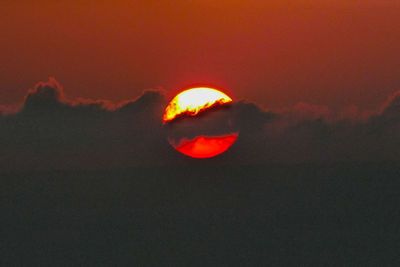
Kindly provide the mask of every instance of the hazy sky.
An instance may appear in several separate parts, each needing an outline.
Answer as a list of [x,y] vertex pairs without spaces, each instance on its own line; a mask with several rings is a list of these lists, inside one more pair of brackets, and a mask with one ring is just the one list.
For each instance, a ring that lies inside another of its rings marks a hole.
[[188,84],[201,83],[222,87],[236,99],[246,98],[263,106],[274,108],[293,105],[300,101],[316,104],[325,104],[335,108],[355,104],[363,108],[374,108],[385,100],[388,95],[400,89],[400,1],[268,1],[149,1],[14,1],[2,0],[0,6],[0,30],[1,34],[0,51],[0,105],[20,102],[27,90],[37,82],[54,75],[71,97],[107,98],[116,101],[137,97],[143,89],[161,86],[172,92]]

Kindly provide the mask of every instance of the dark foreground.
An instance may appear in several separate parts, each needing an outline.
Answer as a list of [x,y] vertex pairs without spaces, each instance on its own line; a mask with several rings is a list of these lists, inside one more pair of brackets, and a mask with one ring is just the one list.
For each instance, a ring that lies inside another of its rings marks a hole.
[[143,168],[113,171],[67,172],[49,172],[6,174],[1,175],[1,229],[1,266],[248,266],[400,266],[399,246],[400,236],[399,212],[400,208],[400,170],[396,164],[334,164],[336,165],[256,166],[236,167],[212,166]]

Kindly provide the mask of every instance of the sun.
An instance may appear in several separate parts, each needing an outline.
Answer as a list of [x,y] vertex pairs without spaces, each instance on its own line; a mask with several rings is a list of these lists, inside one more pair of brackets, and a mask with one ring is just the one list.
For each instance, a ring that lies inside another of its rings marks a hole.
[[[194,120],[195,129],[199,124],[199,129],[203,121],[199,118],[198,120],[196,116],[203,112],[205,116],[211,115],[211,112],[221,112],[221,110],[212,108],[219,106],[225,106],[234,101],[228,95],[216,89],[207,87],[197,87],[182,91],[174,97],[166,107],[163,117],[163,124],[169,127],[180,127],[183,131],[187,130],[187,126],[184,121],[177,119],[186,117],[193,118]],[[187,156],[195,158],[207,158],[214,157],[228,150],[238,138],[238,132],[232,131],[222,135],[204,135],[204,133],[195,137],[187,138],[179,136],[178,140],[172,138],[168,138],[169,143],[178,151]],[[171,122],[177,122],[172,125]],[[194,127],[192,123],[190,127]]]
[[214,136],[210,137],[206,136],[200,136],[190,140],[184,139],[178,144],[175,144],[171,139],[170,142],[172,146],[178,151],[185,155],[195,158],[207,158],[214,157],[228,150],[237,139],[239,135],[236,133],[222,136]]
[[197,115],[200,112],[212,106],[220,104],[225,104],[233,101],[228,95],[218,90],[212,88],[204,87],[198,87],[183,91],[173,98],[166,108],[163,118],[164,123],[174,120],[177,117],[183,114],[193,116]]

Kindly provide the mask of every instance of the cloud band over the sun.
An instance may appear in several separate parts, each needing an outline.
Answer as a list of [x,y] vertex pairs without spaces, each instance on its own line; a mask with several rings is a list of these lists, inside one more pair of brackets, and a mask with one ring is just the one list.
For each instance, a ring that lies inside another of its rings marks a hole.
[[[48,82],[41,82],[29,91],[22,106],[17,111],[15,107],[0,106],[0,170],[62,169],[87,169],[128,167],[139,165],[166,164],[183,164],[189,160],[175,151],[168,143],[162,121],[162,116],[167,100],[161,90],[146,91],[137,99],[115,104],[105,100],[69,99],[65,96],[63,89],[55,79],[51,78]],[[230,108],[220,113],[209,113],[206,123],[199,129],[197,124],[188,119],[185,135],[205,134],[212,130],[215,135],[226,132],[226,127],[233,127],[240,132],[240,138],[229,151],[217,158],[210,160],[229,162],[237,164],[278,162],[282,163],[303,162],[319,162],[398,161],[400,154],[400,91],[390,96],[376,112],[361,112],[354,106],[339,112],[333,112],[327,107],[301,103],[292,108],[287,108],[277,111],[265,111],[255,104],[244,101],[235,102]]]

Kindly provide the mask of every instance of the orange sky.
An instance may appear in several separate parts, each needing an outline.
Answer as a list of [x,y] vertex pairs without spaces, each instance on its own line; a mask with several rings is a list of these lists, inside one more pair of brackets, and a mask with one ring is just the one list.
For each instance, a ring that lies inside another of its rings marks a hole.
[[64,87],[67,95],[95,98],[106,98],[116,101],[137,97],[143,89],[161,86],[176,94],[176,89],[194,83],[203,83],[223,88],[236,99],[245,98],[271,108],[292,105],[300,101],[339,107],[355,104],[365,108],[371,108],[382,102],[388,94],[400,89],[400,2],[383,0],[345,1],[322,0],[306,1],[254,1],[223,0],[181,1],[124,1],[120,0],[88,1],[46,1],[2,0],[0,6],[0,105],[20,102],[28,89],[38,81],[54,76]]

